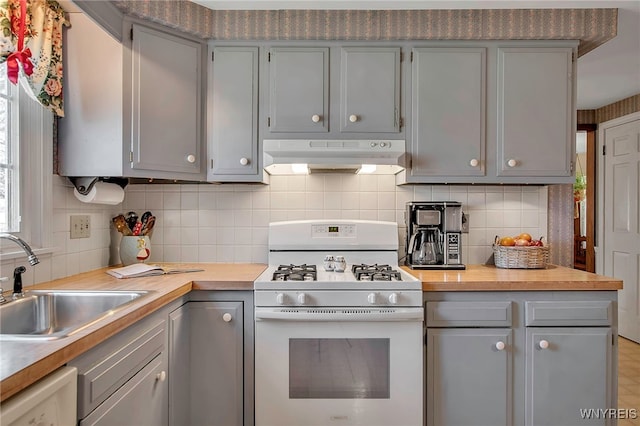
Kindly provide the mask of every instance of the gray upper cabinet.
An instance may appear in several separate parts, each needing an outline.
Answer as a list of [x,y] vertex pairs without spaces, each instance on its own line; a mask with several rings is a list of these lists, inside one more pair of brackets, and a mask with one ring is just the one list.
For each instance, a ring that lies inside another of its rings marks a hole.
[[183,173],[197,176],[201,172],[202,134],[201,130],[202,92],[202,44],[188,39],[133,23],[131,47],[132,108],[131,117],[131,135],[132,155],[131,168],[135,170],[160,171]]
[[268,53],[269,71],[269,131],[274,132],[296,132],[323,133],[329,132],[329,47],[272,47]]
[[573,99],[573,49],[569,47],[503,47],[498,49],[497,88],[498,97],[497,106],[497,175],[506,177],[511,176],[529,176],[570,177],[573,172],[572,167],[574,147],[572,142],[575,131],[575,111]]
[[265,111],[261,139],[358,139],[401,138],[400,96],[401,92],[401,47],[354,45],[345,46],[335,42],[320,46],[299,42],[280,46],[270,45],[266,61],[268,90],[260,89],[268,99],[260,102]]
[[548,184],[573,182],[573,157],[575,150],[575,66],[576,41],[535,41],[423,42],[413,48],[410,82],[408,90],[410,101],[405,102],[410,112],[407,125],[411,132],[408,148],[411,154],[411,168],[397,175],[397,183],[460,183],[513,184],[527,183]]
[[152,24],[140,25],[127,19],[123,25],[125,38],[121,44],[83,14],[73,14],[73,26],[67,30],[65,46],[65,70],[67,83],[65,87],[65,117],[59,121],[59,174],[66,176],[105,176],[136,177],[193,180],[204,180],[202,126],[204,74],[202,68],[204,51],[202,42]]
[[456,176],[483,176],[485,171],[486,73],[486,49],[481,47],[475,48],[453,47],[425,47],[412,50],[411,121],[411,146],[412,159],[411,176],[447,177]]
[[398,133],[400,128],[400,63],[401,49],[397,47],[341,47],[340,74],[340,132]]
[[207,115],[208,141],[207,148],[209,159],[207,181],[255,181],[261,179],[261,163],[258,151],[258,100],[259,48],[252,46],[210,46],[210,53]]

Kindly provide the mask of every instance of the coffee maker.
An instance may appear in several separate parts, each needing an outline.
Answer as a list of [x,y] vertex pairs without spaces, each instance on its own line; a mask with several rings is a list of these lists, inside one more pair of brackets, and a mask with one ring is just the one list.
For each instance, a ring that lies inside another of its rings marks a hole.
[[462,263],[462,203],[450,201],[430,202],[413,201],[406,204],[405,221],[407,229],[406,264],[413,269],[466,269]]

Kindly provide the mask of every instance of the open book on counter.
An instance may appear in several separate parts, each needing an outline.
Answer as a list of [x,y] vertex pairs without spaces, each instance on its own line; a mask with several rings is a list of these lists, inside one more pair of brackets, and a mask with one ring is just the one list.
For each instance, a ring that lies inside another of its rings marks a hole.
[[126,266],[107,270],[106,273],[120,279],[127,278],[143,277],[161,275],[194,272],[200,272],[204,269],[180,268],[164,268],[158,265],[151,265],[143,263],[137,263]]

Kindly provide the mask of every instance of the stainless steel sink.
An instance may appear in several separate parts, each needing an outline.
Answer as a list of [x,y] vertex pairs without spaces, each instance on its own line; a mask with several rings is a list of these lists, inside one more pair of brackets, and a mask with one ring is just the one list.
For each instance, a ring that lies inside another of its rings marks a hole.
[[24,298],[10,302],[0,306],[0,340],[12,340],[35,339],[53,340],[71,335],[141,299],[152,292],[146,291],[88,291],[66,290],[35,290],[27,292]]

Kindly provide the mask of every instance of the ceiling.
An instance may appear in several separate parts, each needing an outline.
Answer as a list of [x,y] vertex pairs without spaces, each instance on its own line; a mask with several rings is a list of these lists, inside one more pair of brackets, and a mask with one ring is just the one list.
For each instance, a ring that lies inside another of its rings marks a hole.
[[511,1],[459,0],[437,1],[423,0],[237,0],[191,0],[212,9],[255,9],[259,10],[274,9],[453,9],[509,9],[532,8],[618,8],[618,35],[614,38],[578,59],[577,98],[577,109],[595,109],[640,93],[640,0],[617,1],[613,0],[586,1],[580,0],[515,0]]

